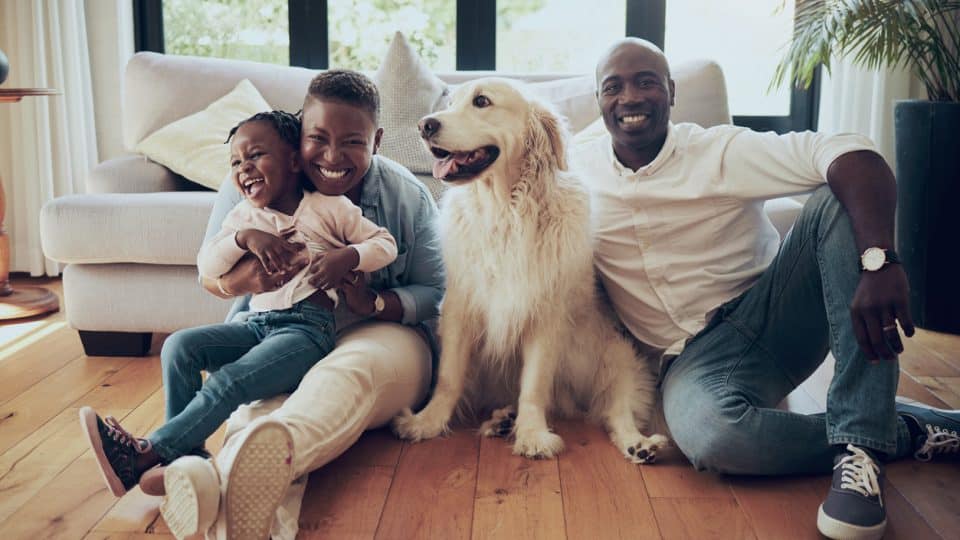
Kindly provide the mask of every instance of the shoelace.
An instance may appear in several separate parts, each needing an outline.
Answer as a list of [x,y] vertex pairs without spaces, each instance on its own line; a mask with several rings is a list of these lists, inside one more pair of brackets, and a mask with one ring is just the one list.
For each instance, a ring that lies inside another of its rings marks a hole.
[[121,444],[134,447],[137,452],[142,454],[151,450],[152,444],[149,440],[135,437],[120,426],[119,422],[113,416],[107,416],[103,420],[107,427],[109,436],[115,441]]
[[915,452],[914,457],[921,461],[930,461],[935,453],[956,453],[960,452],[960,437],[956,431],[949,431],[930,424],[926,424],[927,436],[922,446]]
[[854,491],[866,497],[877,496],[880,506],[884,506],[878,480],[879,467],[865,451],[848,443],[846,450],[851,453],[844,457],[835,465],[834,469],[841,468],[841,488]]

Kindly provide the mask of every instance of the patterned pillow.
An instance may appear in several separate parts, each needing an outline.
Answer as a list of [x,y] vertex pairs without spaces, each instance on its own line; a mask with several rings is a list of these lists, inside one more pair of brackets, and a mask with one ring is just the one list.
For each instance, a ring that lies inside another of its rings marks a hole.
[[422,117],[438,110],[443,105],[448,85],[435,76],[410,45],[402,33],[397,32],[379,69],[372,78],[379,90],[381,99],[380,124],[384,131],[379,152],[406,167],[413,173],[428,174],[432,172],[433,158],[420,140],[417,124]]

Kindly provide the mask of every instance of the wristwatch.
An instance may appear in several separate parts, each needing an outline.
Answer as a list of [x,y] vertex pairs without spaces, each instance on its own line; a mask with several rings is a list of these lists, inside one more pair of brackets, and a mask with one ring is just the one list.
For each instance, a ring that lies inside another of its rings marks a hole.
[[869,247],[860,256],[861,271],[866,271],[873,272],[879,270],[889,263],[900,263],[900,258],[893,249],[886,249],[878,247]]
[[373,315],[378,315],[382,313],[386,308],[386,303],[384,297],[377,291],[374,301],[374,306]]

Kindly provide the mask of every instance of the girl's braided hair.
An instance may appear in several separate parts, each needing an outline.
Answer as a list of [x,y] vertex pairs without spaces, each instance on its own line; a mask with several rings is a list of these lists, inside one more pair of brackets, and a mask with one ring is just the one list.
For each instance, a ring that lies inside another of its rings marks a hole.
[[272,111],[260,112],[240,122],[231,129],[225,142],[225,144],[229,143],[232,138],[240,127],[247,123],[257,121],[264,121],[270,123],[278,133],[283,141],[290,145],[293,149],[298,150],[300,145],[301,131],[301,122],[297,115],[281,110],[274,110]]
[[[275,130],[283,141],[289,145],[293,150],[299,152],[301,137],[301,121],[298,113],[294,114],[280,110],[274,110],[257,113],[240,122],[230,130],[224,144],[229,143],[240,127],[247,123],[258,121],[268,122]],[[303,189],[310,192],[316,191],[316,187],[302,171],[299,175],[300,184]]]

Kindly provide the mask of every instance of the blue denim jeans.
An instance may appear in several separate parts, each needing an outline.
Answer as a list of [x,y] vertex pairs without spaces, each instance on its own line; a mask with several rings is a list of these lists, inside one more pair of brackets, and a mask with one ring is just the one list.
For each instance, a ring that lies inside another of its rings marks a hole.
[[[305,300],[286,310],[250,313],[244,321],[210,325],[178,331],[167,338],[161,351],[162,371],[166,402],[166,423],[148,438],[165,463],[203,447],[205,440],[242,404],[293,391],[310,368],[330,352],[335,344],[333,313]],[[209,375],[204,385],[200,373],[205,370]]]
[[[748,291],[721,307],[704,330],[691,339],[663,376],[662,388],[665,417],[676,444],[697,469],[734,474],[774,475],[830,472],[836,445],[850,443],[881,452],[891,459],[908,455],[912,448],[906,424],[896,414],[894,405],[900,367],[895,359],[871,364],[855,340],[849,309],[859,278],[858,252],[848,216],[827,185],[812,194],[771,265]],[[777,404],[820,366],[829,350],[836,357],[835,373],[829,387],[825,414],[804,415],[774,409]]]

